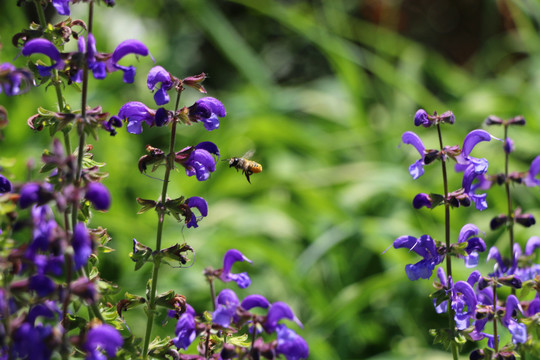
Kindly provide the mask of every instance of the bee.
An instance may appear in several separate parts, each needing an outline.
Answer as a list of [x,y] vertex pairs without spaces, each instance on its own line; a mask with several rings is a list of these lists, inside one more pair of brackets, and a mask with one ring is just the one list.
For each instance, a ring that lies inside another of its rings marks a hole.
[[242,169],[242,173],[246,176],[248,182],[250,183],[250,176],[255,173],[259,173],[262,172],[262,166],[258,163],[249,159],[254,153],[254,151],[249,151],[241,157],[238,157],[227,159],[229,163],[229,167],[234,167],[237,171]]

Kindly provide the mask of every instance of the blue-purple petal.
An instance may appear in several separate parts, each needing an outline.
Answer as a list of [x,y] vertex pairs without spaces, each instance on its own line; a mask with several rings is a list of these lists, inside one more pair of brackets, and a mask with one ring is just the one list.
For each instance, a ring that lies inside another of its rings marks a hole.
[[255,307],[258,307],[267,309],[270,305],[268,301],[264,296],[256,294],[246,296],[241,303],[241,307],[246,310],[249,310]]
[[473,149],[479,142],[486,141],[490,141],[492,137],[487,131],[478,129],[472,131],[468,134],[466,136],[463,143],[462,150],[462,154],[466,157],[468,157],[470,153]]

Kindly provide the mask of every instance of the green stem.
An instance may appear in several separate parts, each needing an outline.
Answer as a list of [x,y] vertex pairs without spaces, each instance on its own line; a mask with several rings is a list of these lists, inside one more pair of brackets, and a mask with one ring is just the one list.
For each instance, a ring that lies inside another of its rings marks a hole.
[[497,285],[495,281],[492,286],[493,292],[493,309],[494,313],[493,322],[493,328],[494,344],[494,348],[496,355],[499,351],[499,342],[498,338],[497,319],[497,290],[496,292]]
[[[158,254],[161,249],[162,236],[164,220],[164,204],[166,200],[170,174],[174,167],[175,146],[176,130],[177,122],[175,118],[172,123],[170,141],[169,152],[167,156],[166,165],[163,184],[160,201],[156,208],[158,215],[158,222],[157,227],[155,253]],[[150,297],[147,309],[147,321],[145,337],[143,345],[143,359],[146,360],[148,357],[148,351],[155,313],[155,300],[156,296],[159,271],[161,260],[159,256],[154,257]],[[179,91],[176,98],[175,113],[177,110],[179,105],[181,92]]]
[[[448,180],[446,164],[447,155],[443,153],[441,160],[443,181],[445,205],[445,243],[447,252],[445,256],[446,264],[446,271],[449,279],[452,277],[452,268],[450,251],[450,205],[448,201]],[[457,345],[454,340],[454,331],[455,327],[454,312],[449,302],[448,307],[448,319],[449,329],[452,335],[452,351],[453,359],[455,360],[459,359],[459,355]],[[444,150],[440,125],[441,124],[437,124],[438,135],[441,152]]]
[[[514,220],[512,200],[511,195],[510,188],[510,184],[508,176],[509,174],[509,153],[505,150],[505,189],[507,201],[508,230],[510,243],[511,263],[513,263],[514,259],[514,254],[513,250],[514,244]],[[504,140],[506,144],[508,137],[508,127],[506,124],[504,127]]]

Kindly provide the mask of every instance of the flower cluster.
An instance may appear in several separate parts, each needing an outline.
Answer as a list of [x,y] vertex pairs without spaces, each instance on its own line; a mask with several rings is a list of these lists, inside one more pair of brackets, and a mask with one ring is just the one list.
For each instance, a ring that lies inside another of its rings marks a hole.
[[[445,207],[445,242],[436,241],[430,235],[424,235],[419,238],[407,235],[398,237],[393,243],[394,248],[406,248],[422,257],[421,261],[404,267],[409,280],[428,279],[438,265],[446,261],[446,268],[450,270],[452,257],[464,258],[466,268],[475,268],[479,261],[479,254],[486,251],[486,244],[478,227],[472,223],[463,226],[455,243],[451,243],[449,227],[450,207],[469,206],[474,202],[479,211],[487,208],[486,193],[478,194],[477,190],[487,191],[495,185],[505,185],[508,211],[493,218],[489,224],[492,231],[504,226],[509,231],[511,253],[509,258],[504,257],[495,245],[490,248],[486,261],[495,260],[494,271],[484,276],[477,270],[473,271],[465,281],[455,281],[451,273],[446,274],[442,266],[437,269],[438,281],[433,284],[437,290],[432,296],[436,313],[447,313],[451,320],[451,329],[432,330],[436,342],[441,342],[451,348],[455,359],[458,355],[456,339],[460,336],[472,341],[488,340],[486,348],[474,350],[470,355],[470,359],[515,359],[518,354],[524,354],[529,351],[536,354],[530,333],[536,327],[540,304],[538,293],[534,300],[526,299],[527,291],[519,289],[537,289],[540,278],[540,265],[535,263],[536,256],[535,251],[540,245],[540,238],[534,236],[529,239],[523,253],[520,245],[514,242],[514,224],[530,227],[536,223],[532,214],[522,213],[520,208],[512,208],[509,183],[523,184],[527,186],[540,186],[540,181],[535,178],[540,171],[540,156],[534,159],[527,173],[508,173],[508,155],[514,151],[515,144],[507,135],[507,128],[512,125],[524,126],[525,120],[520,116],[505,121],[494,116],[487,117],[486,125],[503,125],[505,129],[505,139],[497,139],[484,130],[473,130],[465,137],[462,146],[443,146],[440,128],[441,124],[454,124],[455,118],[451,111],[440,115],[429,115],[422,109],[415,114],[414,122],[416,126],[438,127],[440,149],[426,149],[419,136],[409,130],[402,135],[402,142],[414,146],[421,158],[409,166],[409,174],[416,180],[424,174],[424,167],[440,159],[443,171],[444,194],[428,193],[417,194],[412,201],[415,210],[424,207],[432,209],[440,205]],[[488,159],[470,156],[473,150],[479,142],[488,142],[492,139],[501,140],[506,161],[506,169],[504,174],[488,174]],[[461,187],[453,192],[448,191],[446,165],[449,158],[456,162],[455,171],[463,173]],[[495,323],[493,333],[485,329],[488,322],[499,323],[512,335],[512,343],[503,347],[499,345],[500,336]],[[503,292],[504,287],[511,289]]]

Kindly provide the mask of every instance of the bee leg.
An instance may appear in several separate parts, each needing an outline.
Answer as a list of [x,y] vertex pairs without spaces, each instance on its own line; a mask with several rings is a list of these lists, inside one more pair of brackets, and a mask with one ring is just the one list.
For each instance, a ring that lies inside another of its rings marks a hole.
[[251,183],[250,180],[250,175],[254,174],[253,173],[253,172],[249,170],[246,170],[244,171],[247,179],[249,183]]

